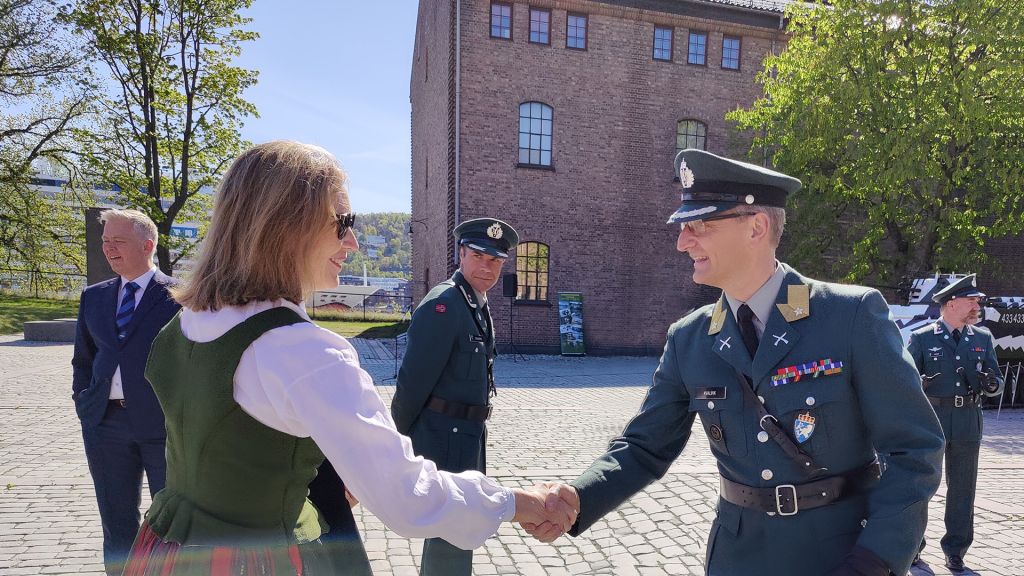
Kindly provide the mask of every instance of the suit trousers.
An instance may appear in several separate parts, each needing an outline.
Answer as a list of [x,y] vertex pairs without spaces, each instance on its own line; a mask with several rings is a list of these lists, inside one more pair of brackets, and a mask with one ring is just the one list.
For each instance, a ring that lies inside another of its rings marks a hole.
[[126,558],[139,529],[141,516],[140,512],[142,476],[145,471],[151,496],[164,487],[166,477],[165,442],[163,438],[141,441],[135,439],[127,408],[108,406],[103,418],[96,427],[83,429],[83,438],[88,465],[94,484],[103,532],[103,548],[105,569],[108,575],[120,575]]
[[440,538],[431,538],[424,541],[420,576],[470,576],[472,572],[473,551],[460,549]]
[[954,555],[963,557],[972,543],[974,534],[973,526],[974,510],[980,447],[980,441],[949,441],[945,448],[945,469],[947,489],[944,520],[946,532],[940,541],[941,548],[947,556]]

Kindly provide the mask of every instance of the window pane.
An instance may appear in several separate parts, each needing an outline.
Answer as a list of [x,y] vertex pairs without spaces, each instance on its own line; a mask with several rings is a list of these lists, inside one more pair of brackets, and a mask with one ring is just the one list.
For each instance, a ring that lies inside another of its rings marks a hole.
[[541,136],[537,135],[530,135],[530,148],[534,150],[539,150],[541,147]]
[[519,163],[525,164],[529,164],[529,150],[524,148],[519,150]]
[[524,133],[520,133],[519,140],[519,148],[529,148],[529,134]]
[[539,148],[543,151],[551,151],[551,136],[540,136],[540,144]]
[[550,151],[546,150],[541,152],[541,159],[540,163],[545,166],[551,166],[551,155]]
[[541,114],[542,119],[548,120],[552,120],[552,109],[550,106],[542,105]]
[[539,118],[531,119],[530,130],[531,134],[541,134],[541,121]]
[[532,102],[531,105],[530,116],[533,118],[540,118],[541,112],[542,104],[536,102]]
[[540,154],[539,150],[530,150],[530,162],[528,163],[535,164],[540,164]]

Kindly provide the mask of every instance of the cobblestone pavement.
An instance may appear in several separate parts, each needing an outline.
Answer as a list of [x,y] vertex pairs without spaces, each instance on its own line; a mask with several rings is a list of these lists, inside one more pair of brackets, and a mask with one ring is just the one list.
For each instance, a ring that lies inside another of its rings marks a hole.
[[[71,345],[24,342],[17,336],[0,336],[0,575],[45,574],[101,574],[101,531],[77,422],[70,397]],[[505,355],[495,363],[500,390],[490,430],[488,452],[492,474],[506,484],[526,486],[541,480],[571,480],[596,457],[637,410],[657,362],[651,358],[581,358],[529,357],[516,361]],[[563,538],[550,545],[533,542],[521,529],[507,524],[475,554],[475,574],[602,574],[617,575],[702,574],[704,547],[717,493],[717,477],[701,428],[695,425],[693,439],[665,478],[601,521],[581,538]],[[981,575],[1024,576],[1024,412],[1018,411],[986,412],[976,516],[976,541],[965,561]],[[376,574],[416,575],[422,541],[402,538],[391,532],[360,506],[356,510]],[[358,350],[386,400],[392,396],[395,368],[393,352],[378,342],[356,341]],[[947,574],[937,544],[942,528],[943,485],[930,505],[929,544],[924,556],[938,574]]]

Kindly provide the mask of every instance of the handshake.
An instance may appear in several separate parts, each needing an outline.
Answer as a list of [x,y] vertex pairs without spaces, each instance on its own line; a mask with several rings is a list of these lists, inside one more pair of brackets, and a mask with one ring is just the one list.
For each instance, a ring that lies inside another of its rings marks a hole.
[[554,482],[545,482],[526,489],[515,489],[515,515],[511,521],[517,522],[532,536],[541,542],[550,543],[569,530],[575,524],[580,508],[579,496],[571,485]]

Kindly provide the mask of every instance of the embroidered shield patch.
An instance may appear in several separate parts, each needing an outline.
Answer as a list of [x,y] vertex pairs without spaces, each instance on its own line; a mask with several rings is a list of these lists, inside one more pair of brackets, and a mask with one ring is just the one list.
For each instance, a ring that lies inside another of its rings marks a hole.
[[446,311],[446,305],[444,304],[436,304],[435,307],[435,311],[438,313],[445,313]]
[[794,422],[794,434],[798,443],[805,443],[812,435],[815,428],[815,418],[809,411],[798,415]]

